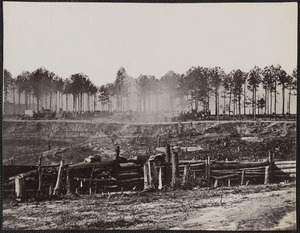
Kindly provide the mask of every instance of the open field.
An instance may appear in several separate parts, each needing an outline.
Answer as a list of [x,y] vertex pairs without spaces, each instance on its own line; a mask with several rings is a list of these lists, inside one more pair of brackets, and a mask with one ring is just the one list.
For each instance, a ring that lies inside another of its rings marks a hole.
[[158,229],[203,230],[280,230],[286,229],[291,230],[296,230],[296,218],[295,214],[296,206],[295,183],[285,184],[280,184],[249,186],[240,186],[228,188],[224,187],[213,189],[183,190],[155,192],[149,193],[131,192],[120,194],[110,194],[84,195],[77,198],[56,200],[41,202],[17,203],[13,201],[5,200],[3,207],[3,229],[10,229],[109,229]]

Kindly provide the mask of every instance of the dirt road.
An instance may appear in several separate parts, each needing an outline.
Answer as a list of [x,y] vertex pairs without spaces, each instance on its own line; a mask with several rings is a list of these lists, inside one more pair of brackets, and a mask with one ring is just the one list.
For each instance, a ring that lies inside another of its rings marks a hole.
[[120,194],[105,194],[87,195],[70,199],[64,199],[40,202],[22,203],[16,203],[5,200],[3,204],[3,229],[84,229],[169,229],[200,230],[269,230],[296,229],[296,187],[294,183],[286,184],[260,185],[255,186],[223,187],[215,189],[181,190],[143,193],[139,192],[132,192]]

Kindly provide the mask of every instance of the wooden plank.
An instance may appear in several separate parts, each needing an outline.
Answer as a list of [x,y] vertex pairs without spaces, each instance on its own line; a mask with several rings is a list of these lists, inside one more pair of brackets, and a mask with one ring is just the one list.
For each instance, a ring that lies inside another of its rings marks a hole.
[[296,160],[291,160],[293,161],[275,161],[274,163],[275,165],[288,164],[296,164]]
[[16,177],[20,177],[24,178],[35,175],[37,174],[37,170],[32,170],[34,171],[31,171],[19,174],[15,176],[9,178],[9,180],[15,180]]
[[134,178],[122,180],[118,180],[118,183],[129,183],[130,185],[130,182],[139,181],[143,181],[144,177],[136,177],[138,178]]
[[237,177],[240,175],[238,174],[231,174],[231,175],[217,176],[211,176],[212,178],[217,179],[226,179],[230,178]]
[[289,169],[281,169],[282,172],[287,173],[296,173],[296,168],[293,168]]
[[247,162],[235,164],[222,164],[212,163],[211,165],[211,169],[213,170],[230,169],[238,169],[245,168],[258,167],[265,166],[269,165],[269,162],[267,161],[263,162]]

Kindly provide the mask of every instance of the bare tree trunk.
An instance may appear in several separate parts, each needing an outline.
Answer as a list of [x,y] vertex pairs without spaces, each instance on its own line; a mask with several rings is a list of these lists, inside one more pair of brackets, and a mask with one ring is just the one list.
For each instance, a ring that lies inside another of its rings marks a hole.
[[156,112],[158,112],[158,94],[156,94]]
[[282,85],[282,114],[284,117],[285,113],[285,91],[284,82]]
[[277,82],[275,79],[275,89],[274,93],[275,97],[274,103],[274,107],[275,117],[277,113],[276,104],[277,106]]
[[87,102],[89,102],[87,104],[89,113],[90,111],[90,94],[88,92],[87,96],[88,98]]
[[265,89],[265,109],[264,114],[266,117],[267,107],[268,109],[267,104],[267,89]]
[[232,95],[231,90],[230,88],[230,92],[229,95],[230,93],[229,98],[229,115],[231,115],[231,103]]
[[50,110],[52,110],[52,90],[50,93]]
[[151,97],[150,93],[148,99],[148,103],[149,107],[148,105],[149,113],[150,115],[151,109]]
[[252,92],[253,92],[252,95],[252,114],[254,117],[255,113],[255,106],[254,108],[255,104],[255,93],[254,86]]
[[60,93],[59,97],[60,95],[60,108],[64,109],[63,100],[63,93]]
[[18,91],[18,102],[19,114],[21,114],[21,93],[22,92]]
[[144,94],[143,99],[144,104],[143,111],[145,114],[146,112],[146,96]]
[[66,94],[66,112],[69,111],[69,106],[68,108],[69,101],[68,97],[69,95],[70,94]]
[[76,101],[77,97],[74,93],[73,96],[73,113],[75,113],[76,109]]
[[238,99],[239,113],[239,118],[241,118],[241,94],[239,94]]
[[291,88],[289,88],[289,93],[288,106],[288,112],[290,115],[290,111],[291,99]]
[[270,91],[270,114],[274,113],[273,112],[272,110],[273,106],[273,102],[272,104],[273,100],[272,102],[273,98],[272,95],[272,91]]
[[25,94],[25,109],[28,109],[28,95],[26,91]]
[[45,98],[45,107],[47,110],[48,106],[48,100],[47,95],[46,93],[44,100]]
[[245,81],[244,88],[244,115],[246,115],[246,83]]
[[96,92],[94,95],[94,113],[96,110],[97,101],[96,96]]

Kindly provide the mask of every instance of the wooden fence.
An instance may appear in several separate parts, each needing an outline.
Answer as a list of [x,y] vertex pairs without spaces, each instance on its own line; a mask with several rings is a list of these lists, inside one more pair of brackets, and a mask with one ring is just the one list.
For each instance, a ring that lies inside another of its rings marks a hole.
[[265,161],[257,162],[219,161],[212,160],[208,157],[204,160],[179,160],[180,151],[172,151],[169,145],[167,145],[166,152],[151,156],[145,164],[140,164],[136,161],[127,161],[123,158],[119,157],[119,147],[116,151],[116,159],[112,161],[102,162],[86,162],[75,164],[65,164],[62,160],[59,165],[43,166],[40,158],[38,166],[3,166],[3,185],[4,197],[8,195],[15,196],[20,199],[24,199],[35,196],[46,197],[54,195],[92,194],[111,191],[140,190],[161,190],[167,188],[191,188],[197,186],[215,187],[222,186],[257,184],[266,184],[290,180],[296,178],[296,161],[275,161],[271,152]]

